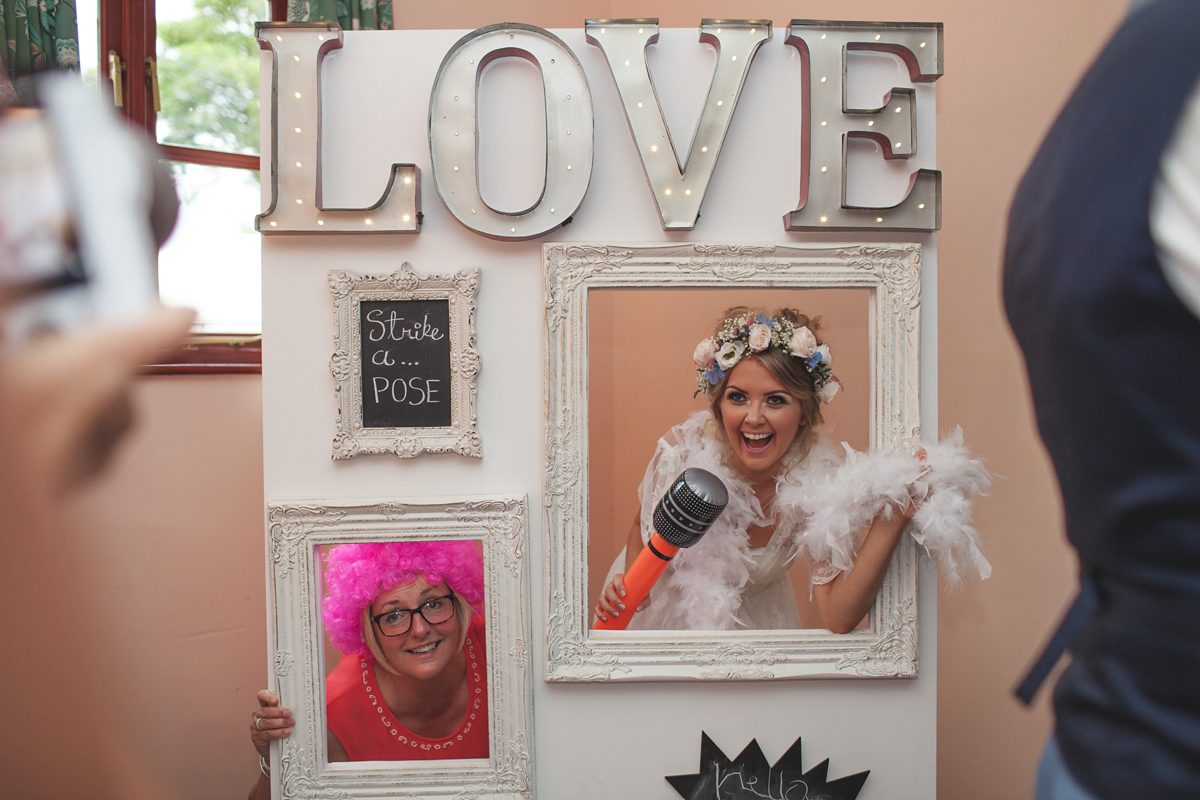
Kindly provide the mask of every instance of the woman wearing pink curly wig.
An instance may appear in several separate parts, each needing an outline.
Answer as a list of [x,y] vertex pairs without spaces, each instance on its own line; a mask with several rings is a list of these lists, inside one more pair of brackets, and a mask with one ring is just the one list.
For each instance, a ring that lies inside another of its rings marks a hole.
[[[487,686],[483,620],[483,570],[481,545],[476,541],[350,543],[331,548],[326,556],[323,620],[331,642],[345,655],[326,680],[329,761],[488,758]],[[261,691],[250,729],[264,772],[250,798],[270,796],[266,766],[269,741],[290,736],[294,721],[290,710],[282,707],[274,693]]]

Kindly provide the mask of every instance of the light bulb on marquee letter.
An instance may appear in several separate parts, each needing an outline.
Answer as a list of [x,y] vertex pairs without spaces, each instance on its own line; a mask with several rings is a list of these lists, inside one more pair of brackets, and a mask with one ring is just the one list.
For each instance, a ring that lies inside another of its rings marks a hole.
[[[558,38],[540,27],[514,23],[505,23],[478,29],[459,40],[446,54],[434,80],[429,107],[429,138],[434,184],[447,210],[466,227],[490,238],[515,241],[533,239],[555,230],[571,218],[588,190],[592,170],[594,127],[592,100],[585,73],[572,51]],[[477,173],[477,91],[482,70],[490,61],[507,56],[524,57],[540,69],[544,88],[546,129],[546,170],[542,193],[537,202],[523,212],[501,212],[489,206],[480,195]]]
[[881,229],[927,231],[940,229],[941,172],[922,168],[915,172],[906,198],[893,207],[869,207],[847,206],[845,198],[847,138],[853,136],[873,139],[881,145],[885,159],[908,158],[917,153],[916,94],[911,88],[893,88],[884,107],[873,109],[851,109],[846,100],[846,67],[848,50],[872,50],[891,53],[901,58],[914,82],[931,82],[942,75],[942,25],[938,23],[880,23],[791,20],[786,44],[796,47],[807,64],[804,88],[800,206],[783,217],[786,230],[853,229]]
[[378,203],[363,209],[337,209],[324,207],[322,200],[320,61],[330,51],[342,47],[342,31],[336,23],[257,23],[254,29],[261,48],[272,51],[270,198],[267,210],[256,218],[255,229],[265,234],[324,233],[419,233],[422,219],[419,206],[420,172],[414,164],[392,164],[388,183]]
[[586,20],[586,39],[604,52],[620,94],[633,137],[659,212],[663,230],[690,230],[694,227],[751,62],[761,45],[772,37],[771,21],[702,19],[700,41],[713,45],[718,50],[718,60],[692,143],[682,168],[647,65],[646,48],[659,39],[658,19]]

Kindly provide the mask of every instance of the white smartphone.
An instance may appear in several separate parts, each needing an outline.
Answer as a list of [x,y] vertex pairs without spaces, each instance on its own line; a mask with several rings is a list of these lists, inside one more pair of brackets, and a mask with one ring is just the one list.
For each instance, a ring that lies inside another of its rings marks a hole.
[[1,317],[6,342],[19,342],[49,330],[63,331],[94,323],[135,321],[157,304],[157,243],[149,221],[155,198],[154,164],[145,146],[76,75],[59,73],[42,76],[37,85],[38,109],[9,109],[0,116],[0,283],[8,304]]

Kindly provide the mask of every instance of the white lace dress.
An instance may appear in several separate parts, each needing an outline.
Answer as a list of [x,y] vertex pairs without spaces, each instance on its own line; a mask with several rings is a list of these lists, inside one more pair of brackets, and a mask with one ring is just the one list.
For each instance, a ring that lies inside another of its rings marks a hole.
[[[826,443],[818,443],[804,460],[789,452],[777,479],[773,512],[768,519],[750,485],[731,465],[708,412],[697,412],[661,437],[639,488],[641,536],[644,543],[653,531],[653,509],[679,474],[688,467],[704,468],[722,480],[729,493],[729,503],[720,517],[694,547],[680,550],[652,589],[649,606],[634,616],[628,629],[653,630],[789,629],[803,627],[788,571],[799,557],[817,563],[811,580],[820,584],[853,567],[853,558],[872,519],[907,501],[911,491],[926,498],[908,528],[909,534],[934,558],[940,558],[951,579],[961,581],[974,568],[985,578],[991,570],[978,548],[978,536],[970,524],[970,497],[979,495],[989,482],[985,468],[966,454],[959,431],[940,444],[926,444],[927,462],[896,453],[857,454],[848,447],[841,461]],[[750,549],[748,529],[754,526],[774,526],[773,534],[765,547]],[[605,586],[626,567],[623,549],[607,573]]]
[[[728,463],[726,449],[705,430],[710,414],[701,411],[666,433],[659,441],[639,489],[643,543],[650,537],[654,507],[680,472],[689,467],[705,468],[723,481],[731,498],[721,517],[695,546],[680,551],[651,591],[649,606],[634,616],[628,629],[654,630],[669,629],[719,630],[740,629],[790,629],[803,627],[788,572],[801,552],[795,532],[803,523],[803,509],[787,502],[787,493],[777,492],[775,519],[768,519],[748,482]],[[803,464],[786,471],[779,483],[802,481],[815,465],[833,463],[827,447],[823,447]],[[775,531],[765,547],[750,549],[748,528],[774,523]],[[621,550],[609,571],[604,585],[625,568],[625,551]]]
[[[796,629],[804,627],[797,605],[794,588],[788,574],[798,555],[797,546],[785,542],[785,538],[775,534],[765,547],[749,550],[746,555],[747,579],[741,591],[741,603],[737,611],[737,624],[729,627],[752,629]],[[651,606],[636,614],[628,627],[629,630],[684,629],[684,616],[678,613],[680,592],[672,587],[665,575],[651,591]],[[614,575],[625,570],[625,549],[621,550],[607,574],[604,585],[609,585]]]

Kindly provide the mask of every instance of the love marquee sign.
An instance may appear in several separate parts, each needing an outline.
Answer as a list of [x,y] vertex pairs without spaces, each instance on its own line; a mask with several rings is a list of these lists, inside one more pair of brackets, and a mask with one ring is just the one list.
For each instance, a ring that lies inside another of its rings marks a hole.
[[[531,25],[506,23],[473,30],[449,48],[437,72],[429,98],[428,131],[432,180],[446,209],[470,231],[500,241],[524,241],[544,236],[571,220],[587,193],[592,173],[594,104],[587,78],[575,53],[553,33]],[[935,81],[942,73],[942,24],[791,20],[783,46],[796,49],[802,66],[792,84],[780,87],[780,102],[801,103],[803,122],[794,135],[801,145],[800,203],[782,215],[788,231],[842,230],[934,231],[940,227],[940,171],[917,169],[902,202],[884,208],[846,203],[847,142],[855,136],[876,141],[886,159],[907,159],[918,152],[917,95],[913,88],[893,87],[880,108],[853,108],[847,101],[847,56],[853,50],[881,51],[900,57],[914,83]],[[421,233],[420,170],[412,163],[393,164],[389,183],[378,203],[364,209],[328,208],[321,202],[321,58],[342,45],[342,30],[334,23],[257,23],[256,34],[261,47],[272,52],[270,200],[267,211],[256,218],[256,229],[265,234],[374,233]],[[665,231],[692,231],[755,55],[774,36],[770,20],[703,20],[699,40],[717,51],[718,59],[689,153],[675,151],[645,57],[659,36],[656,19],[587,20],[586,41],[604,53]],[[544,88],[546,124],[546,170],[542,195],[531,207],[514,213],[492,209],[479,194],[478,181],[476,95],[482,70],[495,58],[522,57],[539,67]]]

